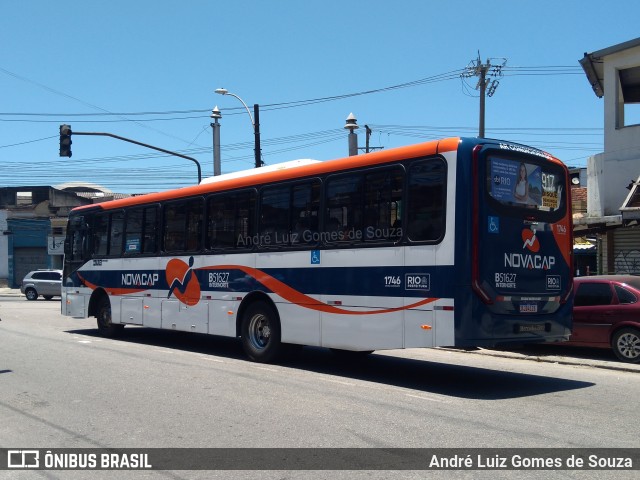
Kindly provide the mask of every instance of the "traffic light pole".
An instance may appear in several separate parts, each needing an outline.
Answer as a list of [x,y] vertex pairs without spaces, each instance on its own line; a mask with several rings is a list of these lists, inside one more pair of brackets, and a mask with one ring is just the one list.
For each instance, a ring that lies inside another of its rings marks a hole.
[[194,162],[197,166],[198,184],[202,181],[201,171],[201,167],[198,161],[191,157],[182,154],[157,147],[110,133],[100,132],[79,132],[73,131],[72,135],[104,136],[110,137],[131,143],[149,148],[158,151],[171,155],[187,159]]

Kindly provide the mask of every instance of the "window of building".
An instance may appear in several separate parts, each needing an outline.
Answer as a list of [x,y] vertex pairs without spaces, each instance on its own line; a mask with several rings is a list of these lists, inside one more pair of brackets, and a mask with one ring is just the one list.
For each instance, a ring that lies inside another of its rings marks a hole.
[[618,70],[617,108],[617,127],[620,128],[633,125],[640,125],[640,66],[631,68]]

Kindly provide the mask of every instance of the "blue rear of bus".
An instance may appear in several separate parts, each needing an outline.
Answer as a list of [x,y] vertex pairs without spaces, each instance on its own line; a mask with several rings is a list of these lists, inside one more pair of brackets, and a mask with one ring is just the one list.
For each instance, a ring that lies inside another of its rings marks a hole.
[[464,139],[460,142],[456,202],[456,275],[457,281],[455,302],[456,346],[498,346],[502,344],[525,343],[567,340],[570,333],[572,308],[572,221],[567,169],[562,163],[541,151],[509,143],[478,139]]

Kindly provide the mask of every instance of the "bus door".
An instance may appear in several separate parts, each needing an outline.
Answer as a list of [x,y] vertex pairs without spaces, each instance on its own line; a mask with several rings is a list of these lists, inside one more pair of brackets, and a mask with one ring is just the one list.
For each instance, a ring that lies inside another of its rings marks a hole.
[[87,262],[90,257],[89,243],[90,239],[90,231],[84,216],[80,215],[70,217],[68,224],[64,248],[65,257],[62,284],[62,300],[61,305],[62,313],[69,316],[80,318],[85,317],[85,297],[76,291],[83,285],[76,272]]

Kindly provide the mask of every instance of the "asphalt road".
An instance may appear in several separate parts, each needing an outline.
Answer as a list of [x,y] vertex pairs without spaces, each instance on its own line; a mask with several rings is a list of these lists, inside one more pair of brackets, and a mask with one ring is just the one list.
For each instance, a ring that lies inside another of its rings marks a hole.
[[[238,342],[230,339],[128,327],[122,340],[98,338],[94,319],[79,320],[60,316],[60,301],[0,299],[0,447],[11,448],[243,447],[474,448],[542,447],[633,448],[639,447],[637,401],[640,396],[640,376],[637,372],[543,362],[436,349],[376,352],[361,363],[343,359],[322,348],[305,348],[279,365],[262,365],[245,361]],[[301,472],[50,472],[23,472],[23,478],[363,478],[521,478],[524,472]],[[635,478],[632,472],[587,472],[561,471],[562,478]],[[549,471],[528,471],[525,478],[553,478]],[[0,478],[17,478],[14,472],[0,472]]]

